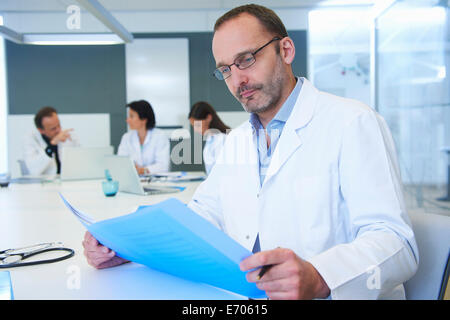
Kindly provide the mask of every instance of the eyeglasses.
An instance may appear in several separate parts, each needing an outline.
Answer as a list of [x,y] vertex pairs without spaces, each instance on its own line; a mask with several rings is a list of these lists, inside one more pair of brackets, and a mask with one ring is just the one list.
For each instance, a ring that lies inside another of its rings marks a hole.
[[246,53],[241,55],[235,59],[233,64],[229,65],[222,66],[216,69],[213,74],[217,80],[224,80],[231,76],[231,66],[235,65],[238,69],[242,70],[247,68],[254,64],[256,61],[255,55],[265,47],[273,42],[281,39],[279,37],[275,37],[260,48],[253,52]]

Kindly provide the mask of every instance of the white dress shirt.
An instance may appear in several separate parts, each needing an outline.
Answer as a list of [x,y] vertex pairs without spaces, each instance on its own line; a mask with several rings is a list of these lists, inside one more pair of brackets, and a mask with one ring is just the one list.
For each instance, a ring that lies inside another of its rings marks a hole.
[[[35,127],[25,138],[23,148],[23,159],[30,175],[36,176],[43,175],[53,175],[57,173],[57,168],[55,156],[49,157],[44,150],[48,147],[41,134]],[[71,137],[64,142],[58,143],[58,151],[59,159],[62,160],[62,148],[66,146],[69,147],[74,147],[79,146],[78,139],[74,133],[70,133]]]
[[405,298],[403,283],[413,276],[418,266],[418,250],[404,202],[400,177],[393,140],[385,122],[373,109],[357,101],[339,97],[319,91],[307,80],[303,78],[303,85],[293,110],[286,123],[273,154],[264,181],[260,184],[257,137],[250,123],[246,122],[229,133],[222,151],[207,179],[197,189],[188,206],[251,251],[258,233],[261,250],[270,250],[279,247],[292,249],[299,257],[310,262],[321,275],[331,290],[331,299],[398,299]]
[[131,130],[123,135],[118,150],[118,155],[129,156],[138,166],[147,168],[150,173],[166,172],[169,171],[170,165],[170,143],[168,137],[161,129],[154,128],[147,131],[147,134],[143,145],[140,144],[139,137],[136,130]]

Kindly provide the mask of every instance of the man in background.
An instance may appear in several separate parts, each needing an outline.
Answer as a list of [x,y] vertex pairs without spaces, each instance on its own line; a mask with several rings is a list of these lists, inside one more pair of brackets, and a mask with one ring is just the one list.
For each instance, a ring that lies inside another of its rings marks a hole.
[[26,167],[30,175],[46,175],[59,174],[61,170],[61,150],[63,146],[79,146],[78,142],[71,134],[72,129],[68,129],[62,130],[56,108],[47,106],[40,109],[35,115],[34,120],[37,130],[34,130],[25,138],[23,154]]

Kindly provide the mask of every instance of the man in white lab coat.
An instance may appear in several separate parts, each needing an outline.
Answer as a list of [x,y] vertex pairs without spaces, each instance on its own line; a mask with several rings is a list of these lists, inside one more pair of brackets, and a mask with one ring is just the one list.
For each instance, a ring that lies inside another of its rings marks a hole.
[[23,153],[24,161],[29,174],[34,176],[41,175],[50,175],[59,174],[61,169],[61,149],[65,146],[79,146],[77,139],[71,134],[72,129],[62,129],[56,109],[48,106],[40,109],[35,115],[34,120],[36,128],[29,135],[25,137]]
[[[232,10],[216,21],[212,48],[217,67],[214,75],[220,80],[225,80],[227,87],[250,115],[250,121],[231,131],[217,162],[206,181],[199,186],[188,206],[256,254],[242,261],[241,270],[247,272],[247,280],[255,283],[272,299],[307,299],[320,298],[343,299],[405,299],[403,283],[413,276],[418,267],[418,250],[404,204],[394,145],[386,123],[374,110],[359,102],[318,91],[306,78],[295,78],[291,66],[295,53],[295,47],[278,17],[269,9],[255,5],[245,5]],[[88,262],[98,268],[113,266],[124,261],[99,244],[90,234],[86,234],[84,245]]]

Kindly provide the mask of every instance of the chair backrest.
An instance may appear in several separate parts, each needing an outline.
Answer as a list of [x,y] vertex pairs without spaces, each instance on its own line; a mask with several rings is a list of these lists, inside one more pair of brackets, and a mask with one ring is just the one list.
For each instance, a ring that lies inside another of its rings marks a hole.
[[24,160],[20,159],[17,160],[17,161],[19,164],[20,169],[22,177],[23,176],[25,176],[30,174],[30,173],[26,165]]
[[431,300],[442,299],[443,293],[447,285],[448,277],[448,262],[450,251],[450,216],[420,213],[410,215],[415,236],[419,251],[419,266],[416,274],[410,280],[405,283],[406,298],[416,300]]

